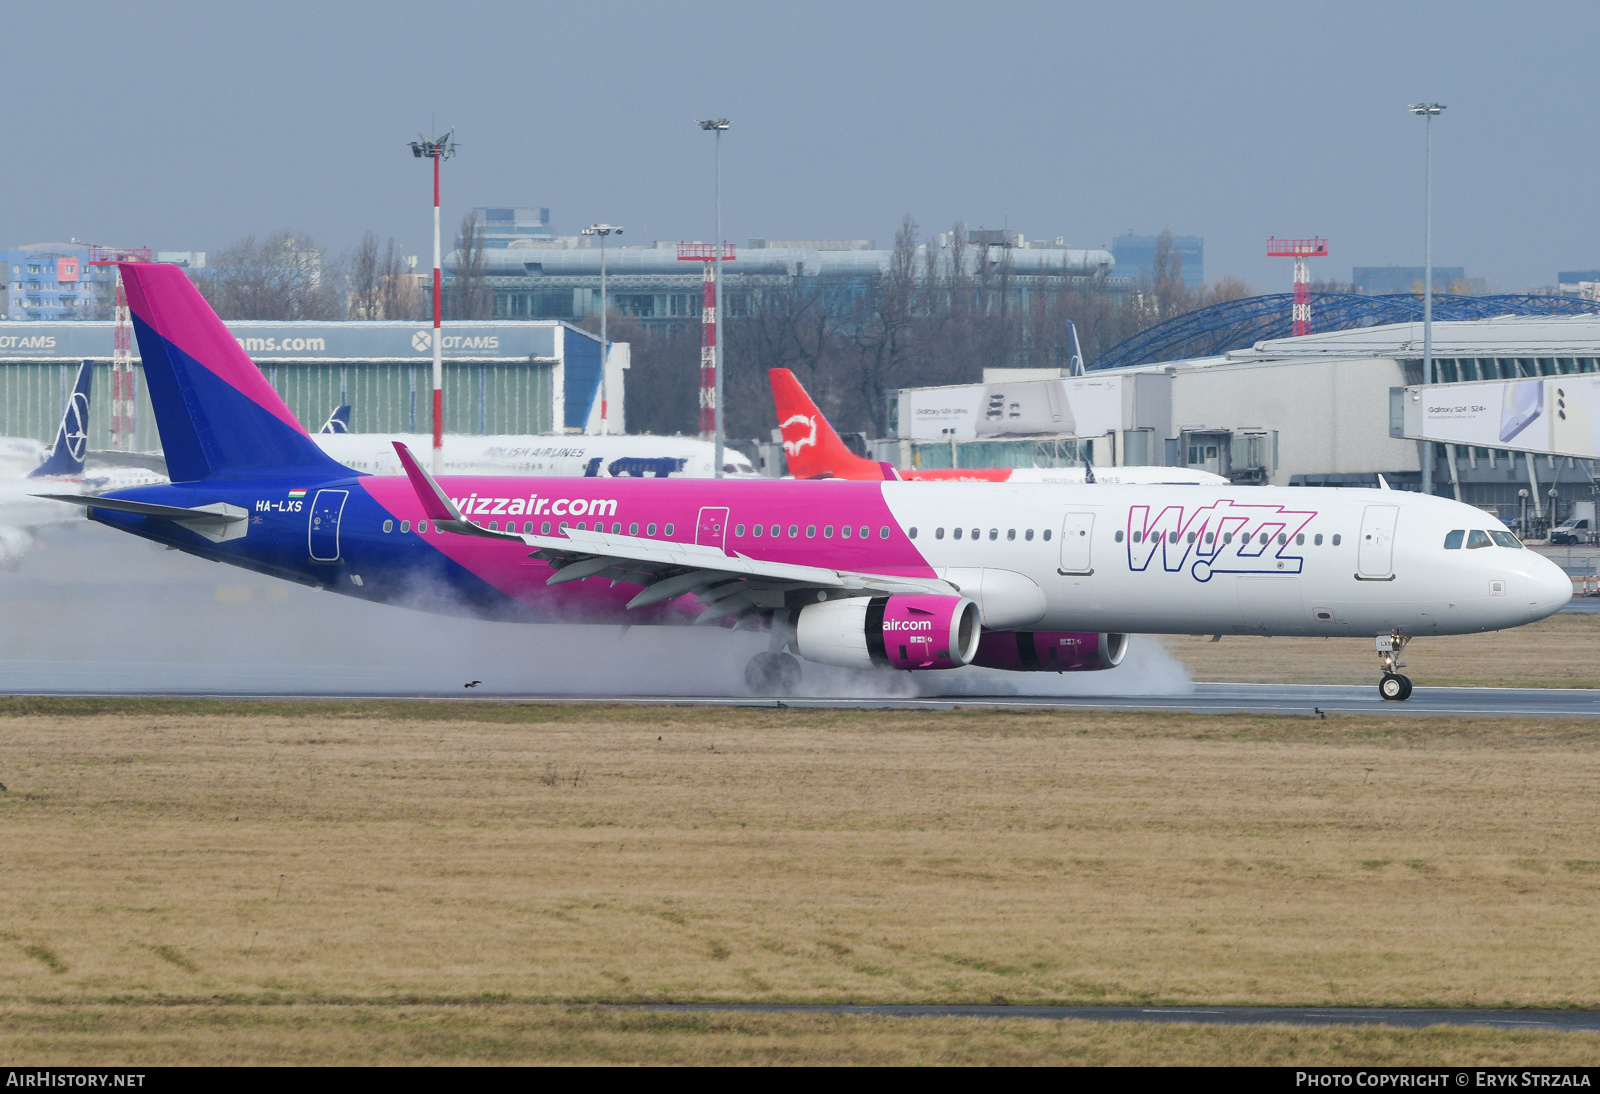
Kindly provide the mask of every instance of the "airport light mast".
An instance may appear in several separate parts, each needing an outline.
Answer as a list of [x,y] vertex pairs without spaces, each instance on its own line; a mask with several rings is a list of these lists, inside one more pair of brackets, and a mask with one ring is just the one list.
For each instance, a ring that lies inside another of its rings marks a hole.
[[[721,170],[720,165],[720,145],[722,133],[730,128],[730,121],[725,118],[698,120],[699,129],[715,133],[715,200],[716,204],[715,261],[715,302],[719,307],[723,299],[722,288],[722,269],[725,246],[722,236],[720,193]],[[724,427],[722,350],[720,341],[715,341],[711,348],[712,352],[713,382],[712,388],[713,402],[715,477],[720,479],[724,474],[725,431]]]
[[122,262],[150,262],[154,253],[148,248],[116,249],[90,245],[87,266],[112,266],[115,274],[111,413],[110,418],[111,448],[117,451],[132,451],[136,442],[136,415],[137,395],[135,374],[131,365],[133,339],[130,315],[125,289],[119,267]]
[[[1431,121],[1446,108],[1442,103],[1418,103],[1409,105],[1410,112],[1425,118],[1425,242],[1424,297],[1423,384],[1430,385],[1435,381],[1431,345],[1432,296],[1431,169]],[[1432,494],[1433,442],[1423,441],[1422,476],[1422,492]]]
[[607,318],[606,239],[609,234],[622,234],[623,228],[607,224],[597,223],[580,230],[582,235],[589,236],[599,236],[601,251],[601,327],[600,331],[601,347],[600,381],[601,413],[600,431],[602,435],[609,433],[607,373],[609,354],[609,343],[607,339]]
[[443,424],[442,415],[442,317],[440,195],[440,163],[454,154],[453,128],[445,134],[432,139],[424,138],[409,143],[415,158],[430,158],[433,162],[433,263],[432,286],[433,320],[432,347],[433,474],[443,474],[442,447]]
[[1293,335],[1297,337],[1311,332],[1311,309],[1309,301],[1309,275],[1306,259],[1316,257],[1326,257],[1328,253],[1327,240],[1319,237],[1307,239],[1281,239],[1274,237],[1268,239],[1267,252],[1268,257],[1290,257],[1294,259]]

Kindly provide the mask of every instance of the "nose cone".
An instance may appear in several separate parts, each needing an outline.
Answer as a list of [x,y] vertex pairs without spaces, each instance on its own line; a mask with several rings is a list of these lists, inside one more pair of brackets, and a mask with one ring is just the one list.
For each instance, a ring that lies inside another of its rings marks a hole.
[[1572,599],[1572,582],[1563,569],[1543,556],[1535,556],[1528,578],[1530,619],[1542,619],[1561,610]]

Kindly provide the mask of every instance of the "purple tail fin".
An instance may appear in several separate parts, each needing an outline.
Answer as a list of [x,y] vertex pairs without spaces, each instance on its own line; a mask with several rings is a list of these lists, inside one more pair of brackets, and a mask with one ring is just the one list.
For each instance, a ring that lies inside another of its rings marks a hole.
[[193,481],[216,475],[245,477],[296,470],[334,475],[351,473],[321,451],[180,267],[162,264],[130,263],[120,265],[143,367],[172,481]]

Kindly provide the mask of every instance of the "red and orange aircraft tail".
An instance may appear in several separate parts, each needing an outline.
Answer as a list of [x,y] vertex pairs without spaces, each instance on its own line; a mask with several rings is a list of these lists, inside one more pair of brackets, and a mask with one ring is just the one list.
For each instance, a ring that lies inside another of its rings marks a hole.
[[952,469],[917,471],[898,471],[890,464],[860,457],[851,452],[789,369],[769,369],[769,373],[788,469],[798,479],[829,478],[856,480],[1006,481],[1011,475],[1010,468]]
[[788,469],[798,479],[829,478],[875,481],[900,477],[889,466],[858,456],[849,450],[790,370],[778,368],[768,370]]

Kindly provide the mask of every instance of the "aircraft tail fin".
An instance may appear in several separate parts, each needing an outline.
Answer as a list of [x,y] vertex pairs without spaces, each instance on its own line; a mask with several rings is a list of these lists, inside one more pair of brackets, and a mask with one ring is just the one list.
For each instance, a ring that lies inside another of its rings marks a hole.
[[881,464],[858,456],[850,451],[790,370],[780,368],[768,370],[788,468],[795,478],[806,479],[833,477],[854,480],[881,480],[887,477]]
[[50,456],[41,466],[31,473],[29,477],[69,477],[82,475],[88,440],[89,411],[93,371],[93,361],[83,360],[73,389],[68,397]]
[[320,434],[349,434],[349,424],[351,413],[351,406],[347,403],[341,403],[330,415],[319,431]]
[[181,268],[168,264],[120,263],[131,317],[171,479],[176,482],[195,481],[216,475],[244,477],[293,471],[332,476],[347,475],[351,472],[322,452]]

